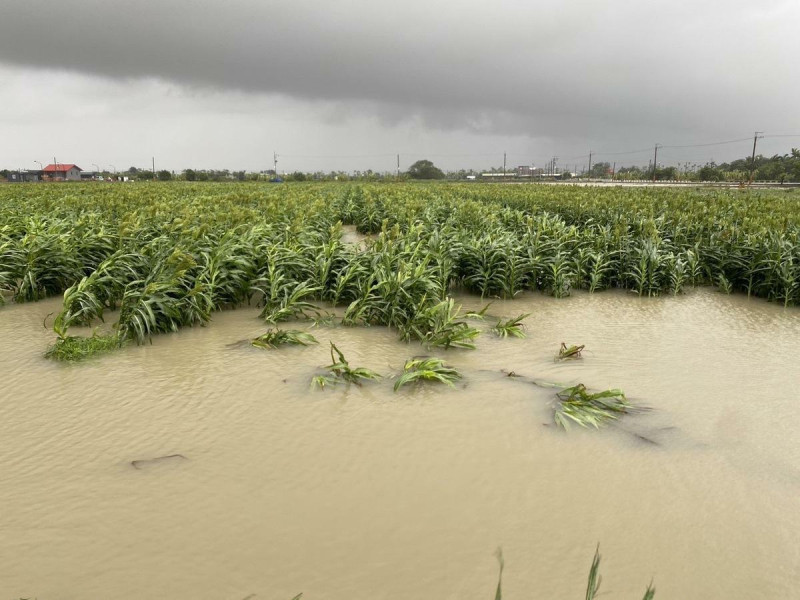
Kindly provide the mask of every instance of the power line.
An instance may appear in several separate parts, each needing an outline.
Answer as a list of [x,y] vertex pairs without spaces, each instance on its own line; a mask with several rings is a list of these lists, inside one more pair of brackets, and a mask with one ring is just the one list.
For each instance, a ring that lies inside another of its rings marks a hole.
[[621,152],[595,152],[594,155],[607,156],[613,156],[631,154],[636,154],[645,152],[649,152],[651,148],[650,147],[644,148],[636,150],[627,151]]
[[281,158],[293,158],[316,159],[348,158],[377,158],[392,157],[396,156],[396,153],[388,153],[384,154],[371,154],[349,155],[343,155],[339,154],[335,155],[304,155],[282,154]]
[[[373,154],[353,154],[345,155],[341,154],[327,155],[283,154],[283,158],[324,159],[369,158],[380,158],[397,157],[397,153],[377,153]],[[744,137],[729,140],[690,144],[659,144],[659,149],[678,149],[701,148],[726,145],[750,141],[752,137]],[[644,153],[652,150],[653,146],[631,150],[609,152],[605,151],[592,151],[587,154],[576,155],[565,157],[565,160],[576,160],[584,158],[593,158],[597,156],[619,156]],[[495,157],[498,153],[437,153],[415,152],[403,152],[403,156],[426,156],[439,158]],[[800,137],[800,134],[771,134],[759,136],[763,138],[787,138]],[[528,154],[507,154],[507,158],[528,158]]]
[[[588,154],[584,154],[564,157],[565,161],[576,161],[588,158],[591,170],[592,163],[596,162],[596,157],[608,157],[627,156],[654,152],[654,163],[659,150],[664,150],[667,154],[671,154],[670,150],[686,150],[694,148],[707,148],[741,143],[749,141],[750,136],[727,140],[688,144],[658,144],[656,149],[652,146],[643,148],[620,151],[597,151],[591,150]],[[401,154],[406,157],[455,158],[491,158],[499,156],[499,152],[471,153],[444,153],[407,152],[403,153],[330,154],[324,155],[292,154],[280,155],[285,159],[379,159],[392,158],[396,159],[396,167],[398,174]],[[514,154],[504,153],[503,169],[507,169],[506,160],[522,160],[520,164],[529,162],[533,164],[538,161],[532,160],[530,154]],[[800,134],[777,134],[763,135],[759,134],[758,139],[783,138],[800,138]],[[551,159],[546,161],[548,169],[555,170],[555,160]],[[273,162],[277,163],[277,152],[273,156]],[[704,159],[695,157],[695,161]]]
[[[684,149],[688,148],[717,146],[750,141],[750,137],[715,142],[678,145],[663,145],[659,144],[659,149]],[[602,151],[568,157],[569,160],[597,156],[615,156],[650,152],[652,147],[631,150],[614,152],[608,152]],[[800,135],[785,135],[780,136],[776,135],[761,137],[800,137]]]
[[686,148],[703,147],[723,145],[742,142],[752,139],[748,137],[746,138],[740,138],[738,139],[725,141],[708,143],[697,144],[681,145],[664,145],[660,147],[664,148]]
[[[491,153],[469,154],[444,154],[422,153],[404,153],[405,155],[418,156],[443,157],[497,157],[499,153]],[[515,155],[518,156],[524,156],[522,155]]]

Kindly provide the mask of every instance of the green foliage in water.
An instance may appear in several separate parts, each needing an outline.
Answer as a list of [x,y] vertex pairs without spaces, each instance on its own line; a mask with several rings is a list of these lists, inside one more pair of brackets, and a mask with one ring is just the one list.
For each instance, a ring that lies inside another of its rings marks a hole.
[[451,347],[466,349],[475,349],[475,340],[480,334],[479,330],[471,326],[460,317],[460,307],[455,307],[453,298],[448,298],[430,307],[420,310],[405,328],[401,330],[405,337],[417,339],[429,348],[436,347],[447,349]]
[[361,385],[363,381],[381,379],[378,373],[362,367],[351,367],[343,354],[333,342],[330,342],[331,364],[323,368],[328,372],[324,375],[319,375],[312,378],[312,387],[316,387],[323,388],[329,385],[335,385],[339,383],[352,383],[357,385]]
[[[598,546],[593,558],[589,573],[585,598],[588,600],[595,600],[598,596],[599,591],[602,578],[599,571],[601,557]],[[502,600],[502,580],[505,564],[501,548],[497,550],[497,555],[499,566],[499,572],[498,581],[495,594],[495,600]],[[642,600],[653,600],[655,596],[655,589],[651,583],[648,585]]]
[[496,335],[502,338],[510,337],[522,338],[526,338],[525,329],[525,325],[521,322],[531,314],[529,312],[506,320],[499,320],[497,324],[492,329]]
[[570,424],[574,423],[584,427],[591,427],[598,428],[605,423],[631,411],[632,407],[621,390],[613,389],[592,393],[588,391],[585,385],[580,384],[566,388],[556,394],[554,417],[555,423],[565,429],[569,429]]
[[557,358],[560,360],[582,358],[582,352],[585,348],[585,345],[574,345],[566,346],[568,345],[562,341]]
[[315,337],[309,333],[298,330],[269,329],[268,331],[252,340],[251,345],[261,348],[268,349],[275,349],[282,345],[301,345],[306,346],[319,343]]
[[54,344],[46,351],[45,356],[55,360],[73,362],[83,360],[90,357],[117,349],[123,344],[118,335],[95,335],[89,337],[67,336],[58,338]]
[[[0,293],[22,303],[64,293],[64,307],[53,328],[59,337],[67,336],[70,326],[91,324],[112,310],[120,310],[115,326],[122,339],[145,344],[155,335],[209,323],[215,311],[250,304],[262,308],[261,316],[268,324],[320,317],[320,302],[340,309],[342,323],[353,326],[388,326],[400,336],[434,348],[474,347],[478,331],[463,322],[449,296],[460,289],[485,297],[511,298],[532,290],[563,298],[576,290],[625,289],[643,296],[681,293],[691,286],[716,285],[727,293],[745,293],[789,305],[800,303],[800,215],[797,192],[666,189],[601,189],[531,186],[392,184],[341,185],[304,183],[270,187],[254,184],[152,183],[145,186],[5,186],[0,188]],[[373,236],[360,245],[341,243],[343,223]]]
[[454,368],[447,365],[440,359],[435,357],[429,358],[416,358],[407,360],[404,366],[403,372],[394,385],[394,391],[399,390],[403,386],[412,383],[426,381],[443,383],[454,388],[454,383],[462,377],[459,371]]

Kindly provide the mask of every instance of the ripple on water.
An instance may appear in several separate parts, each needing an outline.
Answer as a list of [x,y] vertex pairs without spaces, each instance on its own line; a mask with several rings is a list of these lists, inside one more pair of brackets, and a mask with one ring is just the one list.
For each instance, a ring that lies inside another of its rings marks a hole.
[[[676,298],[642,298],[614,291],[557,300],[533,293],[491,305],[490,314],[509,317],[529,311],[527,339],[500,340],[485,330],[475,351],[435,352],[465,373],[456,389],[421,387],[393,393],[391,380],[318,392],[309,389],[309,378],[330,361],[328,340],[334,341],[353,365],[368,367],[388,376],[399,373],[406,358],[430,352],[384,328],[315,328],[319,346],[268,352],[241,343],[264,331],[254,308],[218,313],[209,326],[189,329],[79,365],[58,365],[41,358],[53,335],[41,327],[46,314],[58,311],[58,300],[0,308],[0,361],[5,375],[0,400],[4,486],[0,486],[1,579],[11,596],[172,597],[219,598],[258,595],[352,598],[370,590],[394,598],[428,595],[467,597],[478,588],[490,593],[496,577],[491,551],[504,546],[508,596],[579,594],[596,542],[603,545],[606,585],[621,596],[637,594],[653,574],[664,597],[789,597],[795,583],[800,527],[799,426],[794,414],[800,344],[800,310],[696,289]],[[655,409],[598,432],[574,430],[566,434],[552,427],[553,390],[533,385],[532,380],[622,388],[631,398]],[[583,360],[558,362],[553,359],[561,342],[587,345]],[[185,459],[156,460],[137,470],[132,463],[178,454]],[[460,297],[466,308],[481,307],[479,298]],[[510,369],[526,378],[507,378]]]

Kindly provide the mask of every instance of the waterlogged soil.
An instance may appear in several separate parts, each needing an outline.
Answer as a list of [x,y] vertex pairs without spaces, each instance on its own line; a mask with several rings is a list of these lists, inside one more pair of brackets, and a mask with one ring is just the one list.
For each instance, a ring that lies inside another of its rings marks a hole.
[[[0,308],[0,406],[2,473],[0,492],[0,585],[4,597],[77,598],[290,598],[303,591],[305,599],[490,598],[494,593],[498,568],[492,553],[501,545],[505,556],[504,598],[581,598],[595,545],[601,544],[603,587],[609,598],[639,598],[652,577],[661,598],[792,598],[800,579],[800,421],[797,417],[800,343],[800,310],[701,289],[680,297],[642,298],[615,291],[556,300],[535,294],[491,305],[490,314],[506,317],[529,311],[527,339],[498,339],[487,331],[478,339],[478,350],[438,352],[466,375],[455,389],[425,386],[392,392],[392,381],[310,392],[309,379],[329,360],[327,340],[333,340],[354,366],[365,366],[388,376],[399,372],[406,357],[426,353],[418,344],[404,344],[387,328],[315,328],[320,346],[267,351],[236,343],[264,332],[254,308],[218,313],[210,325],[154,338],[152,345],[134,346],[79,365],[55,364],[41,356],[53,337],[41,321],[60,307],[58,299]],[[532,384],[532,380],[622,388],[633,401],[653,408],[600,431],[574,429],[566,433],[552,426],[552,389]],[[581,360],[554,362],[560,342],[587,345]],[[479,308],[480,300],[464,296],[465,308]]]

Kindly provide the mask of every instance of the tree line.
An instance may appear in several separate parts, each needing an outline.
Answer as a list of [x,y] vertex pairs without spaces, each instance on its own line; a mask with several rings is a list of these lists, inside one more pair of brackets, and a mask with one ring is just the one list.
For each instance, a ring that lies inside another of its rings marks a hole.
[[[702,165],[688,162],[670,166],[658,165],[654,171],[652,164],[646,166],[615,166],[608,162],[595,162],[589,170],[579,174],[563,170],[556,174],[563,179],[587,177],[594,179],[635,180],[674,180],[716,182],[742,182],[751,179],[759,181],[800,182],[800,149],[792,148],[790,152],[782,155],[747,157],[724,163],[710,162]],[[423,159],[415,162],[404,172],[380,172],[371,170],[312,172],[298,171],[276,175],[272,170],[253,172],[243,170],[233,171],[226,169],[186,169],[178,173],[167,170],[152,171],[131,166],[126,171],[115,173],[104,171],[100,173],[104,178],[113,180],[126,177],[130,179],[167,181],[178,180],[195,182],[248,181],[385,181],[413,179],[420,180],[462,180],[470,176],[480,177],[481,172],[503,172],[502,168],[495,167],[481,171],[460,169],[446,172],[435,166],[431,160]],[[0,177],[7,179],[15,170],[1,169]],[[517,171],[513,168],[506,171],[511,177]]]

